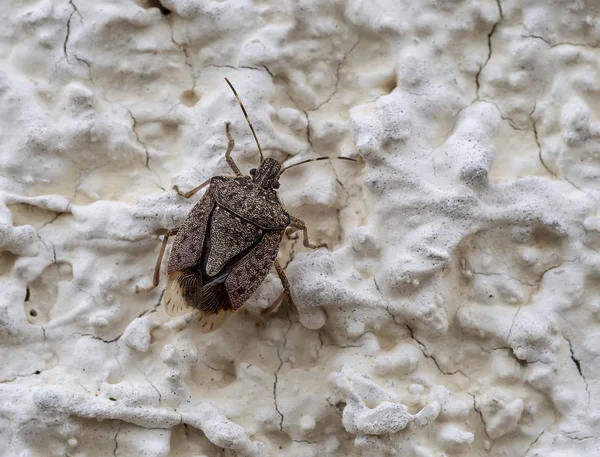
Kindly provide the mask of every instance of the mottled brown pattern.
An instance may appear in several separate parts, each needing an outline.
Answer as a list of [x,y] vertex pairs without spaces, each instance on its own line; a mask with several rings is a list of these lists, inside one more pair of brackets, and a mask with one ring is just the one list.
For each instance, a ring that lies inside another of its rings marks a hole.
[[279,244],[285,231],[281,230],[274,230],[266,233],[258,244],[238,262],[229,275],[225,283],[227,292],[234,310],[239,309],[244,303],[254,292],[262,282],[267,275],[277,256],[279,249]]
[[206,258],[205,271],[208,276],[214,276],[218,274],[228,261],[260,240],[263,231],[255,225],[245,221],[217,204],[210,219],[210,226],[208,236],[208,242],[204,254]]
[[174,241],[169,258],[167,273],[181,270],[196,265],[202,253],[206,229],[207,224],[215,203],[209,192],[207,192],[193,208],[181,225]]
[[246,220],[264,229],[284,229],[290,223],[290,217],[278,198],[276,191],[272,188],[264,188],[254,183],[250,177],[235,178],[213,177],[210,190],[217,203]]

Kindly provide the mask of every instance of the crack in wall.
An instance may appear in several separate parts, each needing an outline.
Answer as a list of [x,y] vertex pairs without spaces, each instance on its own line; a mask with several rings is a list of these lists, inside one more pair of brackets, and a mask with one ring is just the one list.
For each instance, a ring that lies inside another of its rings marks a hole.
[[569,346],[570,356],[572,360],[576,366],[578,372],[585,385],[585,389],[587,394],[588,400],[588,409],[591,402],[591,394],[589,388],[588,382],[582,370],[580,359],[576,358],[571,340],[563,334],[564,339],[566,340]]
[[492,37],[496,31],[499,25],[503,19],[503,12],[502,5],[500,0],[496,0],[500,17],[493,25],[490,31],[487,36],[488,52],[487,58],[480,67],[478,71],[475,76],[476,92],[476,96],[475,100],[479,100],[480,96],[479,95],[481,86],[480,83],[480,77],[483,70],[486,66],[491,58],[492,54]]
[[148,314],[150,314],[156,312],[161,303],[166,290],[166,288],[164,288],[161,292],[158,302],[151,308],[149,308],[145,310],[136,317],[140,318]]
[[489,437],[489,436],[487,432],[487,424],[483,415],[481,411],[477,405],[475,395],[470,392],[465,392],[472,397],[473,403],[473,408],[475,412],[479,415],[480,419],[484,426],[484,430],[487,436]]
[[[308,114],[305,110],[301,110],[305,117],[307,122],[306,131],[306,140],[309,145],[311,150],[316,153],[316,151],[312,141],[310,129],[310,120]],[[296,104],[297,108],[298,106],[295,101],[291,100]]]
[[71,27],[71,22],[74,14],[77,14],[82,21],[82,17],[77,7],[74,2],[74,0],[70,0],[68,4],[72,6],[72,10],[68,18],[66,25],[66,34],[65,38],[63,42],[63,52],[66,60],[69,61],[68,50],[68,42],[70,37]]
[[148,147],[144,142],[142,142],[137,131],[138,122],[136,118],[132,114],[131,110],[127,109],[129,115],[132,120],[132,132],[133,132],[137,142],[144,150],[145,154],[145,167],[151,172],[149,165],[150,158],[149,154]]
[[[50,221],[46,222],[40,226],[37,230],[38,232],[45,227],[55,222],[61,215],[66,214],[70,212],[70,209],[69,209],[65,212],[58,212]],[[69,207],[71,206],[69,203]]]
[[560,419],[555,417],[555,420],[544,429],[539,434],[529,445],[522,456],[520,457],[526,457],[529,452],[536,443],[540,440],[542,436],[550,430],[559,420]]
[[[118,337],[114,342],[115,345],[117,349],[116,352],[115,358],[117,365],[119,368],[119,372],[122,377],[123,377],[125,373],[122,366],[121,365],[120,360],[120,356],[121,348],[118,341]],[[119,339],[122,335],[122,333],[119,337]]]
[[422,352],[423,356],[433,361],[439,372],[447,376],[452,376],[458,374],[462,374],[465,378],[470,379],[463,371],[459,369],[451,372],[448,372],[442,369],[441,366],[434,355],[429,353],[424,343],[423,343],[415,337],[414,332],[411,326],[405,322],[403,323],[397,321],[395,315],[389,310],[390,305],[386,298],[383,295],[375,278],[373,277],[374,284],[381,298],[387,306],[384,308],[391,317],[396,325],[406,327],[409,333],[411,338],[417,343],[417,348]]
[[428,352],[426,345],[414,336],[414,332],[411,326],[405,323],[404,325],[408,329],[410,336],[417,344],[417,346],[425,357],[433,361],[439,372],[447,376],[451,376],[455,375],[460,374],[466,378],[470,379],[462,370],[458,369],[454,371],[446,371],[441,368],[441,366],[436,358],[433,354]]
[[[284,416],[280,410],[277,401],[277,392],[278,376],[281,369],[284,363],[281,353],[282,348],[280,344],[277,348],[277,354],[279,361],[279,365],[274,373],[273,394],[274,406],[277,413],[280,419],[279,422],[279,430],[282,431],[283,427]],[[283,349],[285,349],[287,345],[287,336],[292,327],[292,323],[290,315],[288,310],[287,318],[288,316],[289,325],[284,333],[283,340]]]
[[114,437],[114,441],[113,456],[116,457],[117,457],[119,451],[118,448],[119,444],[118,443],[118,437],[121,431],[123,424],[123,422],[119,422],[119,425],[116,433]]
[[538,152],[538,158],[541,164],[552,177],[557,177],[553,170],[546,164],[543,157],[541,144],[539,138],[538,130],[536,121],[533,115],[536,109],[537,103],[534,103],[533,109],[529,116],[532,123],[532,127],[534,135],[534,139],[537,146]]
[[[496,1],[500,18],[495,22],[487,35],[488,54],[484,62],[480,66],[474,78],[476,87],[474,99],[467,105],[458,110],[454,118],[453,124],[448,133],[443,137],[447,139],[450,137],[455,130],[459,117],[463,110],[468,108],[477,102],[486,102],[492,104],[497,109],[500,114],[500,117],[508,123],[510,127],[516,130],[527,130],[522,128],[516,127],[515,122],[509,117],[505,117],[500,109],[494,101],[481,98],[480,93],[481,85],[480,78],[483,71],[491,59],[492,53],[492,38],[503,19],[503,12],[501,0],[496,0]],[[413,94],[407,91],[411,95],[420,96],[424,94]]]
[[[93,75],[93,71],[92,64],[86,59],[79,56],[75,54],[72,54],[76,61],[86,66],[87,68],[87,75],[88,79],[96,91],[105,102],[112,107],[114,107],[114,103],[109,99],[103,86],[98,85]],[[89,173],[94,170],[106,165],[110,162],[105,163],[107,164],[96,167],[89,171]],[[82,173],[88,170],[81,170]]]
[[[512,334],[513,328],[517,319],[519,314],[524,307],[530,305],[533,300],[534,296],[539,292],[543,278],[549,272],[555,269],[561,267],[565,263],[570,263],[576,261],[577,259],[571,260],[562,261],[558,265],[554,265],[544,270],[540,275],[533,285],[535,288],[530,294],[527,302],[519,306],[516,312],[513,317],[509,331],[506,337],[506,342],[510,345],[510,341]],[[514,355],[514,348],[511,347]]]
[[259,67],[247,66],[237,66],[225,64],[209,64],[211,65],[206,65],[206,68],[227,68],[238,71],[241,69],[246,69],[256,71],[263,71],[267,72],[270,76],[271,78],[275,78],[274,77],[270,70],[265,66],[264,65]]
[[335,168],[329,159],[328,164],[332,171],[335,177],[337,183],[341,188],[345,196],[342,206],[336,209],[336,216],[338,228],[338,238],[337,240],[338,244],[342,244],[343,238],[343,225],[341,219],[341,211],[348,207],[350,198],[350,194],[341,181],[339,177]]
[[73,281],[70,283],[78,290],[86,295],[92,299],[97,308],[98,308],[98,304],[96,299],[94,295],[84,289],[75,282]]
[[[488,99],[483,99],[478,96],[467,105],[460,108],[457,112],[453,117],[453,122],[451,127],[446,134],[442,135],[442,138],[446,141],[456,130],[459,118],[461,113],[472,106],[476,103],[487,103],[493,106],[497,110],[499,114],[501,119],[507,123],[510,128],[516,131],[527,131],[530,129],[523,127],[518,127],[513,119],[507,116],[505,116],[496,102],[492,100]],[[436,147],[430,151],[430,155],[431,154],[436,151]],[[434,169],[435,172],[435,166]]]
[[145,371],[140,368],[137,363],[133,362],[133,364],[138,371],[144,378],[157,394],[158,396],[158,403],[160,407],[160,405],[162,401],[162,395],[158,388],[155,386]]
[[575,184],[570,180],[564,176],[560,176],[547,165],[543,157],[543,152],[541,144],[539,139],[539,135],[536,122],[533,116],[536,108],[536,104],[535,103],[532,111],[529,116],[532,122],[533,128],[534,137],[538,150],[538,159],[542,165],[550,175],[559,180],[562,180],[570,184],[571,186],[580,191],[587,194],[587,192]]
[[331,100],[337,93],[339,89],[340,73],[342,67],[346,64],[348,57],[354,50],[358,45],[360,41],[360,34],[356,41],[353,45],[348,51],[344,53],[342,60],[338,63],[335,74],[336,74],[336,80],[335,84],[334,89],[327,99],[322,102],[314,108],[308,110],[310,111],[317,111],[323,106],[329,103]]
[[91,65],[86,59],[80,57],[75,54],[73,54],[73,56],[78,62],[83,64],[87,67],[88,73],[88,78],[92,85],[98,89],[98,86],[97,86],[92,74],[92,70]]
[[[262,65],[262,68],[269,74],[272,79],[274,79],[274,76],[270,69],[265,65]],[[244,68],[255,68],[253,67],[241,67]]]
[[82,390],[86,393],[86,394],[91,395],[91,392],[76,378],[72,380],[83,389]]
[[569,41],[553,43],[549,40],[540,35],[532,34],[528,35],[521,35],[521,38],[527,38],[540,40],[542,41],[551,48],[562,46],[569,46],[580,47],[590,49],[596,49],[600,48],[600,46],[587,44],[584,43],[568,42]]
[[320,345],[316,350],[316,360],[318,361],[320,357],[322,349],[324,345],[324,341],[322,335],[320,331],[317,331],[317,335],[320,343]]
[[547,430],[543,430],[535,439],[535,440],[531,442],[527,449],[525,451],[522,457],[526,457],[529,452],[531,449],[538,441],[546,431]]
[[[363,346],[362,342],[361,344],[355,344],[357,345],[349,344],[345,345],[339,344],[324,344],[324,347],[331,347],[340,349],[357,348],[363,347]],[[365,332],[356,338],[355,341],[360,339],[360,338],[366,334],[374,334],[371,332]]]
[[318,441],[302,440],[296,440],[292,439],[291,442],[298,443],[311,444],[322,444]]
[[38,237],[40,241],[46,248],[47,249],[52,249],[53,261],[54,264],[58,263],[57,262],[56,248],[54,244],[54,243],[44,240],[44,239],[39,232],[39,228],[36,232]]
[[16,375],[10,378],[7,378],[0,380],[0,384],[7,383],[11,383],[20,378],[26,378],[39,375],[44,372],[51,369],[55,368],[56,364],[53,364],[55,365],[46,368],[38,369],[29,373]]
[[192,88],[188,90],[192,93],[194,93],[196,85],[196,79],[194,73],[193,65],[191,57],[188,51],[187,46],[182,43],[180,43],[175,39],[174,32],[174,27],[173,20],[172,16],[168,16],[167,19],[170,28],[171,34],[171,40],[174,45],[180,49],[184,56],[184,60],[185,64],[189,69],[190,76],[192,83]]
[[147,144],[142,141],[137,130],[138,122],[136,118],[133,114],[130,109],[126,109],[132,121],[131,129],[136,139],[136,142],[143,148],[145,156],[145,168],[156,178],[158,182],[156,184],[160,189],[165,190],[159,183],[161,182],[160,177],[154,172],[150,166],[150,157],[149,148]]
[[[509,116],[505,116],[501,109],[495,101],[487,99],[480,99],[479,97],[474,101],[469,106],[478,101],[485,102],[483,103],[488,103],[495,107],[499,114],[502,120],[508,123],[509,127],[516,131],[522,131],[526,132],[529,131],[529,128],[523,127],[518,127],[516,122],[511,118]],[[534,111],[535,109],[535,102],[534,104]]]
[[[336,209],[336,216],[338,228],[338,237],[337,241],[340,245],[342,242],[342,236],[343,232],[340,212],[348,206],[350,198],[350,194],[343,184],[338,175],[336,170],[330,160],[328,164],[334,175],[337,183],[342,189],[345,195],[345,199],[340,208]],[[311,138],[311,132],[310,119],[307,111],[301,109],[296,101],[288,94],[287,94],[291,101],[304,116],[306,120],[306,127],[305,131],[306,135],[306,140],[309,146],[309,150],[318,155]]]
[[[510,342],[514,325],[520,312],[525,305],[519,307],[513,317],[506,339],[507,342],[510,346]],[[514,355],[514,350],[511,345],[511,349]]]
[[472,275],[477,276],[496,276],[510,278],[508,279],[514,280],[525,286],[531,287],[535,287],[537,283],[532,283],[524,281],[516,277],[510,275],[506,273],[496,272],[481,272],[471,271]]
[[389,303],[382,293],[378,284],[375,277],[372,277],[373,281],[382,301],[383,301],[385,305],[385,309],[392,319],[395,325],[400,326],[404,325],[402,324],[404,323],[396,321],[396,316],[391,312]]
[[102,338],[92,334],[87,333],[75,332],[73,334],[69,335],[70,336],[64,339],[68,339],[74,336],[89,337],[105,343],[105,344],[118,343],[118,340],[122,337],[123,333],[122,333],[118,336],[115,338],[110,340],[106,340]]
[[596,437],[592,435],[581,437],[570,436],[570,433],[572,432],[566,432],[561,434],[567,438],[567,439],[575,441],[585,441]]

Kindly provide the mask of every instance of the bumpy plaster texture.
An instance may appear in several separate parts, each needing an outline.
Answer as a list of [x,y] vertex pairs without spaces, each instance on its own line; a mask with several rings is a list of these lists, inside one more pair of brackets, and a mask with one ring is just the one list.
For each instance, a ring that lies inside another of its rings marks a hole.
[[[159,0],[31,1],[4,3],[0,51],[0,455],[5,456],[405,456],[409,457],[476,456],[574,457],[600,455],[600,205],[600,4],[593,0],[404,1],[386,0]],[[284,174],[280,194],[291,213],[307,221],[314,242],[327,242],[331,250],[308,251],[299,240],[283,241],[281,255],[293,289],[294,301],[266,318],[259,314],[282,289],[279,280],[271,274],[248,304],[216,332],[204,335],[187,317],[170,319],[159,305],[164,284],[151,293],[135,294],[135,284],[148,285],[163,230],[176,227],[198,198],[186,201],[170,190],[175,184],[187,190],[214,175],[226,173],[224,121],[230,121],[237,144],[233,154],[244,171],[257,164],[256,146],[224,78],[230,78],[245,101],[267,155],[288,163],[317,155],[340,154],[360,159],[360,164],[318,162]]]

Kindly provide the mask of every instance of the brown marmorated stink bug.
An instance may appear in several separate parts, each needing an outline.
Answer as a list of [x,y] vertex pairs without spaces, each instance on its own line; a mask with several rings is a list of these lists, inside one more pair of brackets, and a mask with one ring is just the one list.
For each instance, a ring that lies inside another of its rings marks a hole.
[[225,160],[236,176],[215,176],[185,194],[174,187],[180,196],[189,198],[205,187],[210,186],[179,227],[168,231],[164,236],[154,273],[152,286],[146,288],[136,287],[136,292],[149,291],[158,286],[160,278],[160,266],[169,237],[175,236],[168,263],[168,283],[164,299],[166,313],[176,316],[194,310],[205,332],[216,328],[233,312],[240,308],[264,280],[273,264],[281,280],[284,290],[279,296],[263,313],[274,311],[286,295],[290,294],[289,284],[283,269],[276,258],[279,251],[279,245],[284,233],[289,237],[291,233],[303,230],[303,246],[317,249],[326,245],[313,245],[309,241],[306,225],[303,221],[288,214],[278,197],[279,178],[285,170],[298,165],[319,160],[335,159],[356,160],[345,157],[321,157],[305,160],[282,168],[279,162],[272,158],[264,158],[258,139],[244,107],[232,84],[226,79],[236,97],[255,139],[261,159],[260,167],[250,170],[250,176],[243,175],[231,156],[234,145],[229,122],[224,123],[228,142]]

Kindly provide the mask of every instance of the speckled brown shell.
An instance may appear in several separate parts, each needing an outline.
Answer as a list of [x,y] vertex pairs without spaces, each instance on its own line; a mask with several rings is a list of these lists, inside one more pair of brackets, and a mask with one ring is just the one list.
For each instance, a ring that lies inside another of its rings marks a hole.
[[195,205],[182,223],[174,240],[169,258],[167,272],[170,273],[183,270],[187,268],[195,266],[202,253],[205,235],[208,221],[214,207],[215,202],[210,193],[206,192],[199,202]]
[[190,212],[179,228],[172,247],[168,263],[169,283],[166,295],[166,309],[169,314],[177,314],[189,307],[198,312],[201,320],[211,329],[223,318],[222,313],[230,313],[240,308],[255,291],[266,277],[276,258],[284,231],[290,221],[290,217],[281,204],[274,190],[267,191],[251,183],[251,178],[214,177],[206,193]]
[[211,179],[210,192],[216,202],[233,213],[263,229],[275,230],[284,229],[289,225],[290,217],[280,201],[274,189],[264,189],[252,183],[252,179],[248,177],[233,178],[217,176]]
[[242,219],[219,205],[215,205],[210,220],[210,226],[207,234],[203,254],[206,260],[204,264],[206,274],[212,277],[216,276],[230,260],[257,243],[262,236],[263,232],[260,228],[253,224]]
[[266,277],[277,256],[279,249],[279,245],[285,230],[277,230],[265,233],[261,240],[248,254],[244,256],[231,272],[225,282],[227,291],[234,310],[239,309],[244,303],[256,290]]

